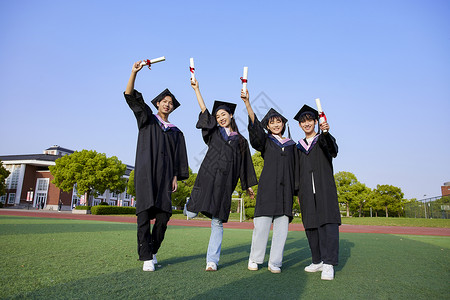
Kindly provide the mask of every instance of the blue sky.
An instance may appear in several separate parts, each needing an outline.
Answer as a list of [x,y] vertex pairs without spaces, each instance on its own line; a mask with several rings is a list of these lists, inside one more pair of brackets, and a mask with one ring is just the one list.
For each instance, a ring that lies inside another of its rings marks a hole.
[[0,88],[2,92],[0,99],[0,155],[38,153],[54,144],[74,150],[91,149],[117,157],[127,164],[134,164],[137,133],[136,122],[122,95],[134,60],[166,56],[167,60],[139,73],[135,86],[148,102],[167,86],[183,105],[169,117],[186,135],[190,167],[196,172],[206,149],[195,125],[199,111],[194,92],[189,83],[189,58],[194,57],[197,77],[207,106],[211,108],[215,99],[238,103],[236,116],[241,132],[246,136],[247,115],[240,96],[242,68],[249,66],[249,93],[257,114],[260,119],[271,106],[278,108],[290,121],[292,137],[297,140],[304,136],[292,117],[304,103],[315,106],[314,99],[319,97],[341,151],[334,162],[335,172],[346,171],[354,173],[359,181],[374,189],[378,183],[399,186],[408,198],[422,198],[440,195],[440,185],[450,180],[449,162],[450,60],[450,2],[437,0],[325,1],[112,1],[19,1],[0,2]]

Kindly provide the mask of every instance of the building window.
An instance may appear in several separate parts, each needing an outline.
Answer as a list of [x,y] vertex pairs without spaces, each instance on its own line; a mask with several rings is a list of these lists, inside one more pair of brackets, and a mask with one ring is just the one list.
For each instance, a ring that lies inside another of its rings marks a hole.
[[6,197],[7,199],[6,193],[4,196],[3,194],[0,198],[0,202],[4,204],[6,203]]
[[48,189],[48,180],[43,179],[39,179],[41,180],[38,180],[37,189],[39,191],[47,191]]
[[14,204],[15,202],[15,195],[17,194],[13,193],[10,193],[8,197],[8,204]]

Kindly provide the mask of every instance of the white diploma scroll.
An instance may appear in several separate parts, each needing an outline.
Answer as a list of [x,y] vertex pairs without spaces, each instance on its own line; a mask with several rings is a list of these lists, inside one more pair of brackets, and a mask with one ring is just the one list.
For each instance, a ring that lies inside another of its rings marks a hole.
[[[325,122],[327,122],[327,120],[326,116],[323,111],[321,106],[320,99],[318,98],[315,99],[319,115],[319,124],[321,124]],[[324,132],[327,132],[327,130],[324,130]]]
[[150,66],[152,64],[160,62],[165,61],[165,57],[163,56],[161,57],[149,60],[148,59],[146,60],[142,60],[141,65],[142,66],[148,65]]
[[190,58],[190,69],[191,77],[191,81],[195,81],[195,75],[194,60],[193,58]]
[[243,86],[243,90],[245,94],[247,90],[247,86],[248,72],[248,67],[244,67],[243,72],[243,77],[241,77],[241,79]]

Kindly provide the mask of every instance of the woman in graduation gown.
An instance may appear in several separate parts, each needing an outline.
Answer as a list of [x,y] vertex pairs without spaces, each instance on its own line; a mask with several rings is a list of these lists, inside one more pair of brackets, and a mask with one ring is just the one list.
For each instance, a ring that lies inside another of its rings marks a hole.
[[[177,190],[177,180],[183,180],[189,177],[188,163],[184,135],[177,127],[168,121],[169,114],[180,105],[173,94],[167,88],[151,102],[158,110],[157,114],[153,114],[152,109],[145,103],[141,93],[134,89],[135,76],[142,68],[139,60],[133,66],[131,75],[124,95],[129,106],[135,115],[139,131],[136,154],[135,171],[136,210],[138,229],[137,235],[139,260],[144,261],[143,271],[154,271],[156,262],[156,254],[163,240],[169,219],[172,213],[171,193]],[[156,219],[152,231],[150,232],[150,219]]]
[[295,142],[288,138],[283,137],[287,120],[282,115],[272,108],[268,112],[261,122],[257,118],[250,104],[248,92],[242,92],[241,96],[246,106],[249,117],[249,123],[248,127],[251,145],[255,150],[260,151],[264,161],[264,166],[259,180],[254,219],[254,226],[251,250],[248,265],[248,270],[258,270],[258,265],[263,263],[271,225],[273,221],[273,233],[268,268],[272,273],[280,273],[282,264],[284,247],[288,232],[288,226],[293,217],[292,212],[294,191],[295,157]]
[[312,256],[312,264],[304,268],[306,272],[322,272],[321,279],[326,280],[334,280],[334,268],[338,263],[339,241],[339,227],[341,220],[336,187],[333,172],[332,159],[337,156],[338,148],[335,138],[329,133],[330,125],[326,122],[320,124],[321,133],[315,132],[315,126],[318,122],[318,112],[305,104],[294,118],[305,133],[305,138],[299,141],[297,148],[296,183],[302,216],[302,220],[311,250]]
[[231,198],[239,179],[243,190],[247,190],[253,196],[252,186],[256,185],[257,181],[247,141],[239,132],[233,116],[237,104],[219,101],[215,101],[213,109],[211,114],[206,107],[200,92],[198,81],[194,80],[191,84],[195,92],[201,111],[196,127],[202,130],[203,141],[208,145],[208,150],[199,170],[190,198],[187,204],[187,216],[192,217],[200,212],[211,219],[211,234],[207,252],[207,271],[216,271],[220,256],[223,233],[223,223],[228,221],[231,205]]

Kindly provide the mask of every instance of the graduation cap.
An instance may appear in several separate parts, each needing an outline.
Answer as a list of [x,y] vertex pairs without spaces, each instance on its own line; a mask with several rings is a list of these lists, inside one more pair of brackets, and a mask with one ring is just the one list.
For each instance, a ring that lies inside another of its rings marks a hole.
[[286,124],[288,120],[274,109],[272,108],[271,108],[264,117],[261,121],[261,126],[262,124],[263,128],[266,128],[271,118],[276,117],[282,118],[281,119],[284,124]]
[[299,122],[300,122],[303,116],[307,114],[308,114],[312,115],[315,120],[318,120],[319,115],[317,110],[305,104],[298,112],[293,119]]
[[172,99],[173,105],[173,109],[172,111],[176,109],[176,108],[180,106],[180,104],[172,93],[166,87],[166,89],[153,99],[151,102],[156,108],[158,108],[157,103],[164,99],[166,96],[170,96]]
[[218,110],[223,109],[229,113],[233,115],[234,115],[235,110],[237,105],[236,104],[222,101],[216,100],[214,103],[212,112],[214,116],[216,114]]

